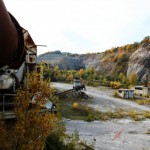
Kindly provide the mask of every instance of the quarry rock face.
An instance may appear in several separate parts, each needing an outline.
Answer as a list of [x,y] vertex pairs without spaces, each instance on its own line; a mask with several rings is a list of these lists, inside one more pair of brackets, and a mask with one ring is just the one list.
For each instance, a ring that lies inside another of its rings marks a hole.
[[53,51],[55,52],[50,52],[43,54],[39,56],[38,57],[38,63],[43,62],[44,62],[51,65],[53,67],[57,65],[60,68],[58,69],[67,70],[79,70],[83,68],[83,69],[85,68],[85,64],[83,63],[83,59],[80,55],[76,55],[68,53],[62,53],[59,51]]
[[140,48],[133,53],[132,54],[129,59],[127,71],[127,76],[128,76],[132,73],[136,73],[139,80],[141,80],[147,76],[148,74],[149,76],[150,66],[150,44],[143,44]]
[[[121,51],[114,52],[107,54],[105,52],[99,53],[93,53],[83,54],[81,55],[79,54],[63,53],[59,51],[53,52],[49,52],[45,54],[38,56],[38,62],[44,62],[48,63],[52,66],[54,66],[58,65],[60,70],[76,70],[85,69],[89,68],[94,67],[95,70],[99,72],[100,75],[104,75],[104,76],[108,75],[114,77],[112,76],[118,75],[121,73],[123,73],[128,76],[132,73],[136,73],[137,75],[138,80],[140,81],[146,78],[150,73],[150,43],[146,42],[144,43],[140,43],[139,47],[133,51],[125,51],[119,52]],[[122,59],[115,61],[115,57],[120,55],[121,53],[122,55]],[[123,59],[123,58],[125,58],[127,59]]]

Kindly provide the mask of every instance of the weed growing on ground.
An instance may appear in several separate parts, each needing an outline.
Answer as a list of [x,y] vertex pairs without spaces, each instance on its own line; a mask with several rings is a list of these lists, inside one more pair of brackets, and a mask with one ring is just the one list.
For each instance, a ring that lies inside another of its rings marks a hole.
[[149,148],[147,147],[143,147],[143,149],[141,150],[149,150]]
[[144,117],[146,118],[150,118],[150,111],[146,111],[145,113],[144,111]]
[[[73,99],[70,95],[70,97],[68,97],[60,99],[60,106],[61,104],[60,110],[63,117],[66,118],[76,120],[92,121],[97,120],[101,120],[105,121],[111,119],[129,118],[133,119],[134,121],[138,121],[142,120],[146,118],[150,118],[150,112],[146,111],[147,112],[139,112],[132,110],[126,110],[117,109],[116,111],[112,111],[110,110],[106,112],[101,112],[98,108],[94,109],[88,106],[89,102],[91,104],[93,99],[91,98],[87,100],[83,99],[78,97],[79,98],[73,97]],[[72,104],[76,102],[77,104],[78,102],[78,108],[77,106],[75,110],[72,106]]]
[[137,103],[140,105],[150,105],[150,99],[145,99],[147,100],[137,100]]
[[149,128],[145,134],[150,134],[150,130]]
[[56,149],[63,150],[94,150],[95,143],[93,142],[89,143],[89,144],[85,141],[80,138],[79,136],[79,132],[76,130],[71,134],[66,134],[60,139],[58,135],[57,134],[51,135],[47,138],[44,150],[58,150]]
[[116,89],[113,94],[114,97],[119,97],[119,95]]

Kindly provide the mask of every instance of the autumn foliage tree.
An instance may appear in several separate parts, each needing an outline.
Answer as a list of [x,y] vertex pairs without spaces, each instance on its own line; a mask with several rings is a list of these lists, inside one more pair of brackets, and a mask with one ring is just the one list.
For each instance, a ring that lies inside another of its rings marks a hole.
[[111,80],[110,85],[113,89],[118,89],[120,86],[120,82],[118,81],[112,81]]
[[28,84],[29,82],[28,88],[24,87],[23,88],[18,90],[15,102],[15,111],[16,117],[11,123],[10,127],[8,128],[9,123],[5,120],[1,120],[0,123],[0,130],[1,134],[0,143],[0,149],[9,150],[13,149],[16,150],[42,150],[44,147],[46,138],[51,134],[63,134],[64,132],[64,127],[60,118],[56,115],[49,113],[48,109],[45,109],[44,105],[47,103],[48,99],[49,99],[56,102],[57,100],[58,99],[53,96],[53,89],[48,87],[46,82],[44,82],[40,79],[39,78],[39,74],[35,73],[34,73],[29,76],[29,79]]
[[82,78],[84,74],[84,69],[80,69],[79,72],[80,78]]
[[129,77],[130,85],[136,85],[137,83],[138,82],[136,73],[132,72]]

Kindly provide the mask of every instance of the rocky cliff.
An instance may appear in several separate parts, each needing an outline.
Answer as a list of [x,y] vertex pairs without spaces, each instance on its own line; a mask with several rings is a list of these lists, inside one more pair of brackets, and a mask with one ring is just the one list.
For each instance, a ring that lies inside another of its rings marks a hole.
[[70,70],[79,70],[83,68],[85,68],[84,61],[83,63],[83,59],[80,55],[67,53],[63,53],[59,51],[55,51],[53,52],[48,52],[39,56],[38,57],[37,61],[39,62],[37,63],[43,62],[47,63],[51,65],[53,67],[57,65],[59,66],[59,69]]
[[140,81],[142,78],[146,78],[147,74],[148,76],[150,72],[150,44],[148,43],[144,43],[142,46],[133,53],[131,55],[128,62],[127,73],[127,75],[128,77],[131,72],[135,72],[137,75]]
[[78,70],[82,68],[86,68],[94,67],[96,71],[103,75],[116,76],[121,72],[127,75],[128,76],[132,73],[136,73],[138,77],[139,80],[146,77],[148,74],[149,76],[150,68],[150,42],[144,41],[140,42],[142,43],[135,43],[126,45],[121,47],[113,48],[101,53],[91,53],[79,55],[78,54],[62,53],[60,51],[50,52],[38,56],[38,62],[39,62],[43,61],[48,63],[52,66],[58,65],[60,70],[61,69],[74,70]]

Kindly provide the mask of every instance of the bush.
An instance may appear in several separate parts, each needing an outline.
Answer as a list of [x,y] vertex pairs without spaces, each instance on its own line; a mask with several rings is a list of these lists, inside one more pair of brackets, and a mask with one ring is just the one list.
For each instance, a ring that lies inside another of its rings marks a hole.
[[77,102],[74,102],[72,106],[74,108],[72,109],[77,109],[79,105]]
[[46,141],[44,150],[94,150],[94,144],[92,143],[89,145],[84,141],[80,139],[78,131],[75,130],[74,133],[73,133],[70,135],[65,135],[63,136],[65,137],[61,138],[57,135],[53,134],[55,135],[50,135],[47,139]]
[[117,65],[122,65],[124,63],[128,62],[128,58],[129,59],[127,55],[123,55],[122,57],[121,55],[117,62]]
[[150,118],[150,112],[148,111],[147,110],[144,114],[145,119],[146,118]]
[[[69,146],[70,145],[65,145],[63,141],[61,141],[59,136],[57,134],[55,135],[56,134],[51,135],[53,134],[49,135],[46,141],[45,145],[44,150],[68,150]],[[76,150],[72,147],[74,146],[70,147],[70,150]]]
[[118,89],[120,86],[120,82],[118,81],[112,81],[111,80],[110,85],[113,89]]
[[119,97],[118,92],[115,90],[113,94],[114,97]]
[[89,113],[89,115],[87,117],[87,121],[92,121],[96,120],[95,115],[91,113]]

